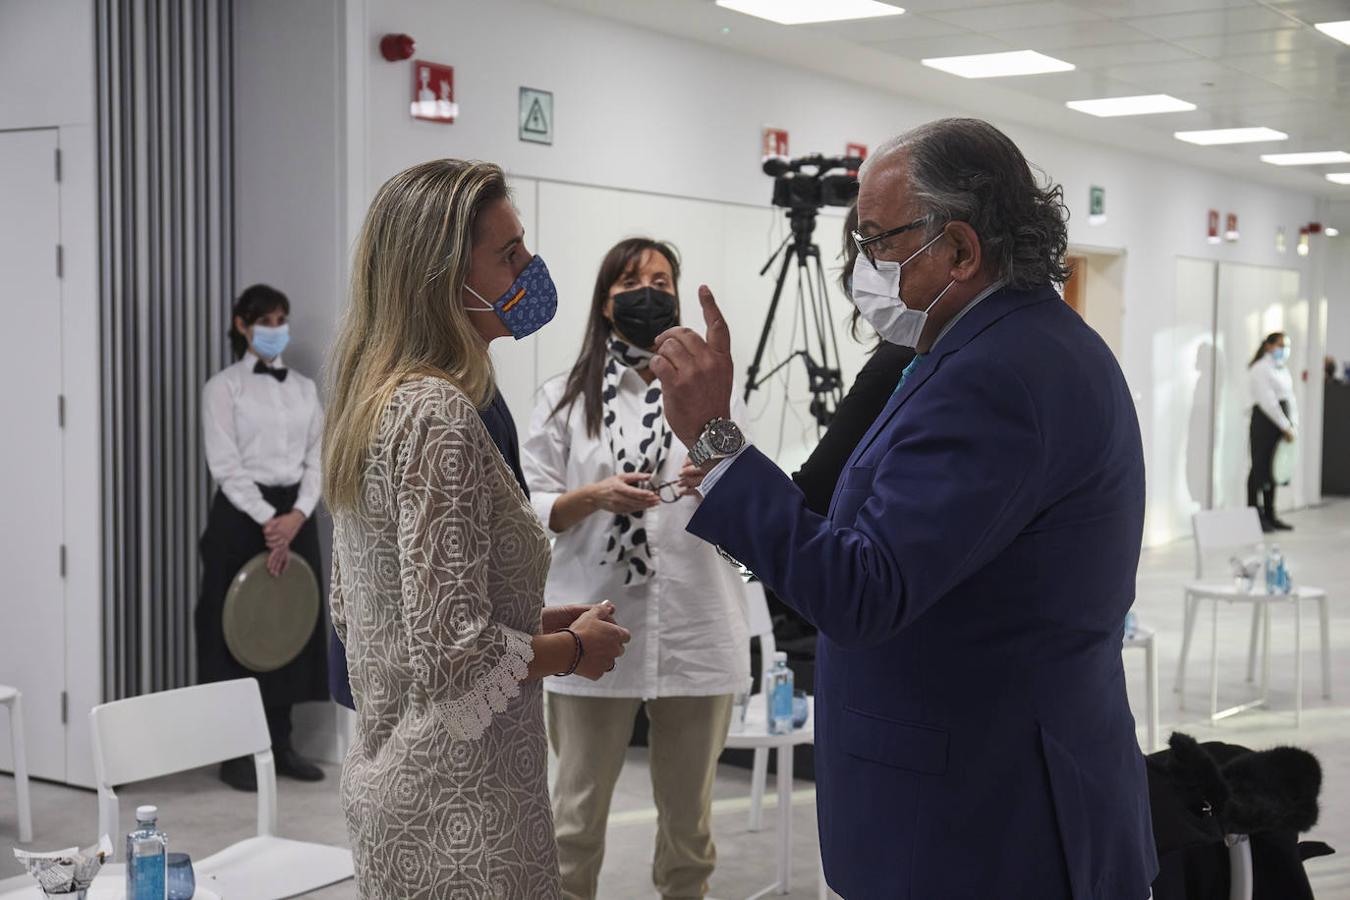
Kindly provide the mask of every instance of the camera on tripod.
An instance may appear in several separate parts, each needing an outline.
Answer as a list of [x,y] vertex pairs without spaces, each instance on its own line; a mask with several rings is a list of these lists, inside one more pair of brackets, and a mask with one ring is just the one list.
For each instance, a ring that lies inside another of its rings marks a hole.
[[[820,154],[812,154],[792,159],[771,156],[763,162],[763,172],[775,178],[772,201],[773,205],[788,209],[818,209],[828,206],[849,207],[856,200],[859,184],[855,173],[864,161],[858,157],[825,157]],[[828,174],[838,169],[847,171],[834,174]]]
[[[764,276],[781,254],[781,265],[754,357],[747,370],[745,399],[795,359],[801,357],[807,372],[807,388],[812,398],[808,410],[821,430],[829,426],[843,396],[843,379],[833,314],[828,306],[828,291],[819,249],[813,238],[818,212],[826,206],[849,207],[855,202],[859,188],[856,172],[864,161],[858,157],[826,157],[818,153],[791,159],[770,156],[763,161],[763,172],[774,178],[772,205],[787,210],[790,232],[759,273]],[[764,375],[759,375],[789,272],[795,267],[797,274],[793,291],[799,328],[793,328],[803,342]]]

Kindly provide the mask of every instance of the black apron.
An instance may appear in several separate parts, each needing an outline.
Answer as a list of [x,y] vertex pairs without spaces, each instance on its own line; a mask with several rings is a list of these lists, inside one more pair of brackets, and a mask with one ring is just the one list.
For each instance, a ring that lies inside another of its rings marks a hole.
[[[220,491],[216,493],[200,545],[203,564],[202,588],[195,614],[199,684],[253,676],[259,681],[264,707],[288,706],[301,701],[328,701],[326,642],[327,618],[322,612],[303,651],[288,664],[272,672],[257,673],[243,667],[231,654],[223,637],[222,618],[225,597],[233,579],[247,562],[267,549],[261,526],[231,503]],[[303,558],[315,573],[319,583],[322,610],[326,605],[325,579],[315,521],[309,516],[291,543],[291,552]],[[300,487],[260,487],[263,497],[280,515],[293,509]]]

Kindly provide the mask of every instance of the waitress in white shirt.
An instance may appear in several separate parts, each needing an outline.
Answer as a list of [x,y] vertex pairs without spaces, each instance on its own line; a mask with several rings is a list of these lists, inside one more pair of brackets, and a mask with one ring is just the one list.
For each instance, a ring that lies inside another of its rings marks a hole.
[[[314,381],[284,365],[281,355],[289,340],[289,301],[284,294],[263,284],[247,288],[235,302],[230,339],[237,362],[210,379],[203,390],[202,413],[206,461],[217,488],[202,541],[203,583],[195,618],[199,682],[209,682],[252,676],[259,682],[272,740],[277,773],[305,781],[322,780],[323,771],[297,754],[291,744],[291,707],[296,702],[328,699],[325,634],[322,616],[302,654],[280,669],[260,674],[247,669],[231,655],[222,634],[222,606],[231,581],[250,559],[267,551],[269,572],[282,575],[296,553],[308,563],[323,587],[323,569],[313,513],[321,494],[320,443],[324,419]],[[221,780],[238,790],[256,790],[253,760],[245,756],[222,764]]]
[[656,335],[679,322],[678,256],[667,243],[634,237],[615,245],[600,265],[582,351],[570,374],[544,383],[523,453],[523,469],[539,519],[557,536],[545,596],[548,605],[611,600],[633,638],[612,675],[598,682],[548,679],[548,735],[559,762],[553,802],[564,897],[593,899],[603,858],[606,824],[612,795],[639,708],[645,705],[650,725],[650,768],[659,825],[653,868],[654,886],[666,898],[703,897],[716,860],[709,811],[716,762],[726,740],[733,694],[747,689],[750,681],[744,586],[737,572],[708,545],[684,531],[699,501],[694,490],[702,476],[687,464],[687,450],[668,428],[662,409],[661,390],[647,366]]
[[1291,526],[1277,518],[1275,497],[1276,487],[1272,469],[1275,452],[1281,441],[1294,441],[1298,427],[1298,414],[1292,377],[1286,366],[1289,354],[1289,341],[1284,333],[1276,332],[1266,337],[1249,366],[1249,387],[1253,402],[1250,426],[1251,467],[1247,485],[1248,505],[1259,509],[1263,531],[1292,530]]

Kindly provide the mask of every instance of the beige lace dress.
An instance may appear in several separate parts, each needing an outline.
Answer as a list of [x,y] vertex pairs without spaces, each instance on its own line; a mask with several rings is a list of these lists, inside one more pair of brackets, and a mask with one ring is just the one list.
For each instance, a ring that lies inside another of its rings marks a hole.
[[334,625],[345,644],[357,714],[356,738],[344,764],[341,789],[360,893],[369,900],[410,900],[414,898],[550,900],[559,896],[557,856],[549,801],[541,683],[524,681],[540,619],[551,550],[541,526],[467,397],[443,379],[423,378],[403,384],[390,401],[371,452],[358,507],[336,513],[331,601]]

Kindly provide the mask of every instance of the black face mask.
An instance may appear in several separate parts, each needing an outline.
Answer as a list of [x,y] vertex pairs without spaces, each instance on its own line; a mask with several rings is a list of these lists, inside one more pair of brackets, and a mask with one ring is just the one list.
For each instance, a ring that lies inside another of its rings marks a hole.
[[650,287],[644,287],[615,295],[611,299],[613,303],[613,323],[616,329],[636,347],[648,350],[660,334],[678,323],[678,300],[673,294]]

